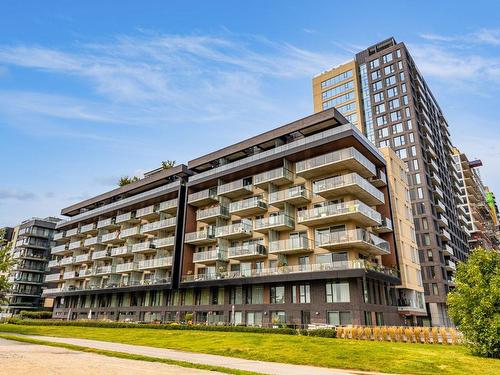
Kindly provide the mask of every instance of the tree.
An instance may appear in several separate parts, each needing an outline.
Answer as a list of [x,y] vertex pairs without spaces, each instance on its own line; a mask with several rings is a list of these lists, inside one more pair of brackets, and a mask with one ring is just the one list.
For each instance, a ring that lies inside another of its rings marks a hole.
[[174,160],[165,160],[167,161],[162,161],[161,164],[162,168],[166,170],[170,169],[176,165],[176,161]]
[[14,261],[11,256],[10,250],[11,246],[7,245],[3,246],[0,243],[0,303],[5,301],[5,294],[8,290],[10,288],[10,284],[8,282],[7,273],[13,265]]
[[489,251],[481,248],[477,248],[471,252],[467,261],[458,264],[455,279],[456,288],[448,296],[449,313],[455,323],[464,335],[474,354],[487,357],[500,358],[500,252],[493,250]]
[[121,177],[118,183],[119,186],[121,187],[137,181],[139,180],[139,178],[135,176],[131,177],[127,176],[122,176],[124,177]]

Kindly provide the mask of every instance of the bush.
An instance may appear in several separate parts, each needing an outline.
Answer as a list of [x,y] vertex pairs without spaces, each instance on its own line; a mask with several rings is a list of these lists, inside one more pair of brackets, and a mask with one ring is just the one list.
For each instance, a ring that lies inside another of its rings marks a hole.
[[308,330],[307,333],[308,336],[318,337],[331,338],[336,338],[336,330],[332,328],[320,328],[316,329]]
[[51,319],[52,317],[52,312],[48,311],[21,311],[19,316],[23,319]]
[[31,319],[12,319],[8,322],[11,324],[38,326],[73,326],[82,327],[105,328],[131,328],[177,330],[191,330],[208,331],[231,332],[247,332],[252,333],[275,334],[295,335],[298,334],[297,329],[287,328],[264,328],[256,327],[234,326],[190,325],[168,324],[149,324],[127,323],[117,322],[95,321],[88,320],[74,321],[53,320]]

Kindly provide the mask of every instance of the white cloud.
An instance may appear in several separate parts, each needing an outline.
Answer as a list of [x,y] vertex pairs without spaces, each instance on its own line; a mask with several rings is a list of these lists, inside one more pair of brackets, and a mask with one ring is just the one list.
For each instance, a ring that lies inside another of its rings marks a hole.
[[432,33],[424,33],[420,34],[420,37],[427,40],[435,42],[450,42],[470,44],[481,44],[493,46],[497,46],[500,45],[500,29],[493,29],[483,28],[476,31],[469,33],[461,35],[444,35]]
[[32,192],[23,191],[15,189],[0,189],[0,200],[15,200],[22,201],[33,200],[37,198],[36,194]]

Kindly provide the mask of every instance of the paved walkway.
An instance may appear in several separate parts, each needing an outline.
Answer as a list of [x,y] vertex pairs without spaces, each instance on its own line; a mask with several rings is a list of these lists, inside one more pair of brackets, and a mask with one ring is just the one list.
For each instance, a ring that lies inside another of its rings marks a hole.
[[141,355],[152,357],[163,358],[200,364],[219,366],[233,369],[251,371],[264,374],[275,375],[335,375],[358,374],[375,374],[361,371],[320,368],[321,367],[286,364],[243,359],[216,355],[186,352],[175,350],[108,342],[93,340],[73,338],[66,338],[43,336],[19,335],[36,339],[82,346],[105,350]]
[[135,375],[156,375],[160,374],[173,375],[212,375],[216,374],[223,375],[222,373],[183,367],[173,365],[109,357],[97,354],[70,350],[62,348],[31,344],[20,342],[0,339],[0,375],[24,375],[28,374],[45,375]]

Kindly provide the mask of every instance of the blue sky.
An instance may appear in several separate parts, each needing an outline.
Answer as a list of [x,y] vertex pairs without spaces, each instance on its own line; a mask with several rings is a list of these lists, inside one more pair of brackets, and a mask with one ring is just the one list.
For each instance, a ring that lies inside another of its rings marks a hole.
[[483,179],[500,195],[499,152],[500,130],[498,126],[500,88],[500,5],[495,2],[435,1],[377,3],[360,1],[350,3],[329,1],[256,1],[248,2],[212,1],[3,1],[0,5],[0,128],[2,177],[0,181],[0,225],[14,225],[26,217],[57,215],[62,207],[113,188],[119,176],[139,174],[158,166],[161,160],[171,159],[182,162],[306,115],[312,113],[311,79],[313,75],[351,58],[355,52],[390,36],[406,43],[444,111],[449,123],[453,142],[474,158],[481,158],[486,166],[482,170]]

